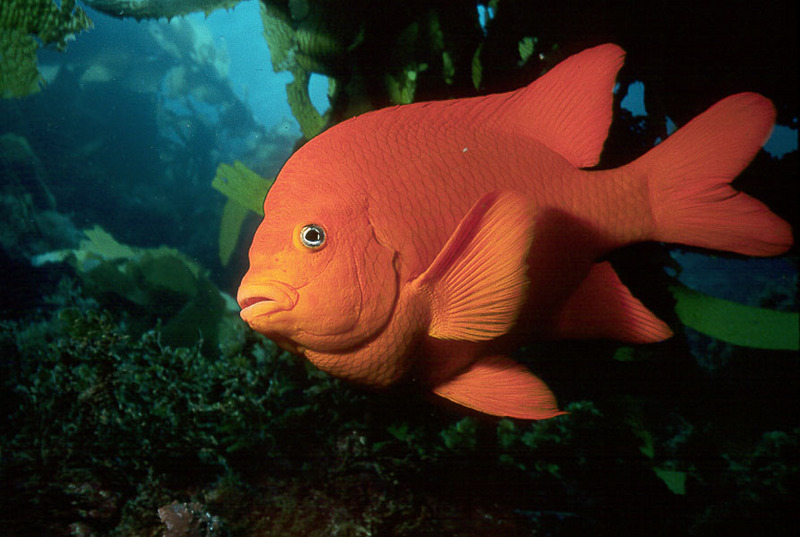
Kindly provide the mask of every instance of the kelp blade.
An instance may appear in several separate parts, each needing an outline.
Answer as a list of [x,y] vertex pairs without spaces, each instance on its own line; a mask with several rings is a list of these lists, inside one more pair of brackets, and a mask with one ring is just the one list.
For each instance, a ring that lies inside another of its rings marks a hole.
[[749,306],[706,295],[684,286],[675,286],[670,289],[677,302],[676,313],[684,324],[700,332],[720,340],[740,346],[773,350],[798,350],[800,346],[799,316],[797,312],[786,312]]

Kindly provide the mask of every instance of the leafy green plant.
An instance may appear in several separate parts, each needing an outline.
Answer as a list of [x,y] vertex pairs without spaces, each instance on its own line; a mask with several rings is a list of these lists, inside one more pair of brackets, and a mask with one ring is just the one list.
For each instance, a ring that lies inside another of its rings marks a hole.
[[[171,348],[162,343],[158,327],[132,339],[107,313],[67,307],[30,326],[9,322],[0,325],[0,345],[8,359],[3,362],[4,404],[10,423],[0,434],[3,448],[0,470],[7,478],[21,480],[31,499],[18,508],[36,511],[44,486],[55,503],[68,503],[76,490],[111,487],[125,498],[134,497],[147,508],[151,521],[164,496],[156,486],[195,486],[210,482],[232,469],[277,459],[292,449],[286,440],[295,421],[314,408],[301,398],[292,395],[311,385],[304,363],[280,353],[270,341],[253,335],[245,352],[224,359],[207,357],[196,347]],[[61,516],[81,520],[89,518],[77,511]],[[140,489],[148,481],[154,488]]]
[[753,307],[706,295],[683,286],[672,286],[671,291],[677,302],[676,313],[684,324],[700,332],[720,340],[741,346],[777,350],[798,350],[800,346],[800,318],[797,312],[784,312],[771,309]]

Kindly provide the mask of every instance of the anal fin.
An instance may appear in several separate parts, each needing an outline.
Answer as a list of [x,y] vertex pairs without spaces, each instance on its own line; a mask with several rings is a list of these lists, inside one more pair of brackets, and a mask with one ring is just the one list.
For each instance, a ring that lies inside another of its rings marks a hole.
[[585,279],[567,300],[559,313],[553,333],[547,335],[556,338],[608,338],[633,343],[649,343],[665,340],[673,334],[670,328],[643,305],[620,280],[610,263],[603,262],[594,264]]
[[504,356],[482,357],[457,376],[434,387],[433,392],[440,396],[466,407],[491,415],[525,419],[546,419],[566,413],[558,409],[555,397],[545,383],[520,364]]

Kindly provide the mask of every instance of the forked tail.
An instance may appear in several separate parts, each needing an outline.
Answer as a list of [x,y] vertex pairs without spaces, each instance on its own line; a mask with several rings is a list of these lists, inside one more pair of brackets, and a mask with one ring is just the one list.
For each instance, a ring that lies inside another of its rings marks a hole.
[[776,255],[785,252],[793,243],[792,230],[788,223],[773,213],[761,202],[732,188],[729,184],[751,161],[770,134],[775,118],[775,109],[769,99],[754,93],[740,93],[721,100],[629,166],[637,176],[645,175],[649,183],[651,206],[655,225],[654,240],[683,244],[756,256]]

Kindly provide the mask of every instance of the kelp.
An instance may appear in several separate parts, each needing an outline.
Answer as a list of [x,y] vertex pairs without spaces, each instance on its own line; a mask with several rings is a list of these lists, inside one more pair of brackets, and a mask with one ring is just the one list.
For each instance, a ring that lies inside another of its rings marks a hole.
[[320,6],[311,6],[304,2],[290,2],[288,6],[270,2],[261,2],[260,9],[265,39],[269,48],[274,72],[285,71],[291,73],[293,79],[286,87],[288,104],[299,124],[303,135],[308,139],[312,138],[322,131],[328,119],[327,115],[320,114],[311,101],[308,87],[311,73],[331,74],[330,65],[338,62],[346,50],[340,39],[331,33],[330,27],[321,16]]
[[36,52],[43,46],[52,46],[61,51],[66,49],[67,42],[77,34],[92,27],[93,23],[82,9],[76,5],[75,0],[63,0],[57,4],[54,0],[3,0],[0,4],[0,90],[3,98],[22,97],[39,91],[43,78],[38,70]]
[[137,20],[165,18],[170,19],[177,16],[181,16],[196,12],[202,12],[207,15],[218,9],[230,9],[243,0],[172,0],[168,1],[158,0],[84,0],[86,4],[96,10],[111,16],[120,18],[131,17]]
[[219,257],[222,264],[227,265],[238,241],[243,223],[249,212],[263,216],[263,202],[267,192],[275,180],[266,180],[248,168],[239,161],[235,161],[233,166],[223,163],[218,166],[216,174],[211,186],[228,198],[224,207],[220,226],[219,243]]
[[85,237],[75,249],[60,250],[39,255],[31,259],[34,266],[57,262],[66,262],[73,266],[86,291],[99,302],[128,314],[128,330],[136,336],[150,329],[156,323],[161,322],[161,337],[166,345],[190,347],[201,341],[204,352],[215,352],[219,351],[220,334],[230,332],[230,324],[239,322],[235,312],[236,308],[232,299],[223,295],[210,280],[206,270],[177,250],[168,247],[152,248],[138,248],[119,243],[98,225],[84,232]]
[[702,333],[732,344],[748,347],[775,350],[798,350],[800,337],[798,312],[785,312],[764,308],[752,307],[707,295],[683,286],[674,286],[670,289],[677,302],[675,311],[684,324]]
[[233,166],[223,163],[218,166],[215,177],[212,181],[212,187],[222,193],[232,201],[263,217],[263,202],[268,191],[275,180],[266,180],[239,161],[235,161]]
[[224,265],[228,264],[238,242],[244,222],[250,211],[238,203],[229,199],[223,208],[220,226],[219,239],[219,256],[220,262]]

